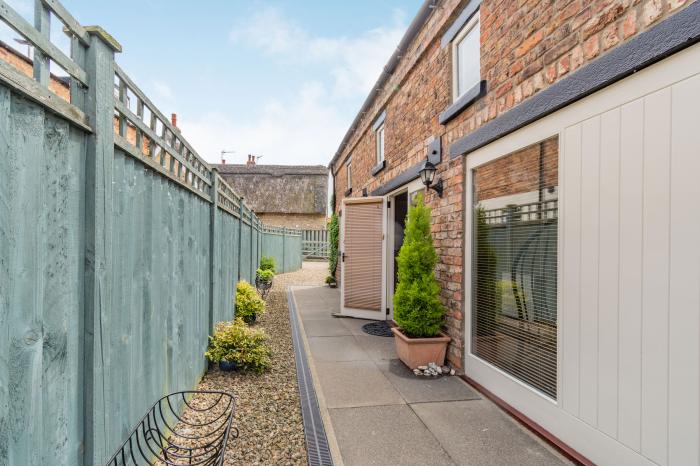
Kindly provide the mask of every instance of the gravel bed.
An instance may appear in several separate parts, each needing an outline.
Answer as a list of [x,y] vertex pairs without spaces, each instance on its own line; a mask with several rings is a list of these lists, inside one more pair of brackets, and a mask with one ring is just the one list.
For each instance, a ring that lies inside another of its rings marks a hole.
[[286,288],[291,285],[322,285],[327,274],[327,264],[323,262],[305,262],[301,271],[277,275],[267,300],[267,312],[259,318],[256,327],[266,329],[272,351],[272,367],[266,372],[259,375],[251,373],[222,372],[216,367],[209,370],[196,389],[203,390],[222,390],[232,393],[236,398],[236,410],[234,422],[240,433],[238,439],[230,438],[226,455],[225,465],[307,465],[307,455],[303,427],[288,311]]

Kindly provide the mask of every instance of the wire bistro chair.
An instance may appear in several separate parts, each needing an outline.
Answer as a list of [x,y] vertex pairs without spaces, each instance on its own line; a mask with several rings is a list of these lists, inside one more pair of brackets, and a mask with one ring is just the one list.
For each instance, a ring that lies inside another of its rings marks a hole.
[[[237,438],[239,433],[237,428],[232,426],[234,415],[234,397],[229,393],[218,391],[180,391],[163,397],[156,402],[131,432],[127,439],[107,463],[107,466],[138,466],[142,465],[163,466],[222,466],[229,437]],[[181,416],[178,412],[183,407],[187,408]]]

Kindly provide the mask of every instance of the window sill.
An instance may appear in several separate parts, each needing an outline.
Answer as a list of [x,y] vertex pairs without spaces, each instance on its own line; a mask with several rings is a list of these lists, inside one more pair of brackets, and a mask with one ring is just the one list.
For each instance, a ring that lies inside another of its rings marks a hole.
[[344,196],[349,196],[352,192],[352,188],[349,188],[345,191]]
[[386,166],[386,160],[382,160],[381,162],[374,167],[372,168],[371,172],[372,176],[375,176],[383,170]]
[[482,80],[468,91],[439,115],[439,123],[443,126],[460,114],[464,110],[486,94],[487,88],[487,84],[485,80]]

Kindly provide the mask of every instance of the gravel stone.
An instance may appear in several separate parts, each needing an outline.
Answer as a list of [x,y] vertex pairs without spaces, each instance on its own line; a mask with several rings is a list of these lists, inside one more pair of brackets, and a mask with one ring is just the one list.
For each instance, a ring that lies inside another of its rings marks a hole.
[[232,393],[236,399],[234,426],[240,430],[239,437],[229,439],[224,465],[307,465],[307,455],[296,375],[296,370],[289,318],[286,289],[291,285],[323,285],[327,273],[327,262],[304,262],[301,271],[277,275],[267,299],[267,312],[261,316],[254,327],[263,329],[267,332],[272,352],[272,364],[270,369],[262,374],[235,372],[222,372],[216,367],[210,369],[200,382],[197,390],[222,390]]

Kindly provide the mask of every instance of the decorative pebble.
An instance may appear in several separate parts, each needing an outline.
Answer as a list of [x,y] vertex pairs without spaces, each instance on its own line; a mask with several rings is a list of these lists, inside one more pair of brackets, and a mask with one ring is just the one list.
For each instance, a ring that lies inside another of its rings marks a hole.
[[428,369],[428,367],[426,366],[418,366],[418,369],[424,371]]

